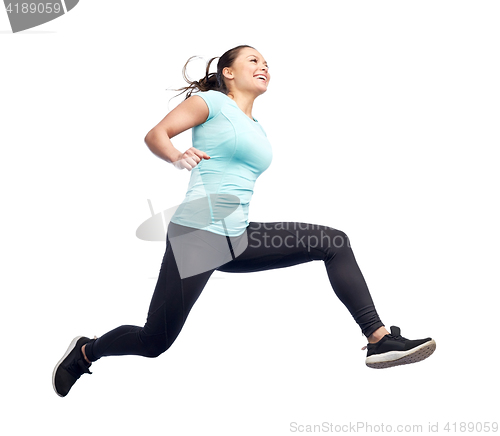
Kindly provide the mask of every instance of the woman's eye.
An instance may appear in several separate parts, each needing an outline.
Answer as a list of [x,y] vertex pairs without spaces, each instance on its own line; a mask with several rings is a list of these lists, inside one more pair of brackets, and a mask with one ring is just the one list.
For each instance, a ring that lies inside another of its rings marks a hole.
[[[257,62],[257,59],[251,59],[251,62]],[[269,69],[269,66],[267,65],[266,64],[266,68]]]

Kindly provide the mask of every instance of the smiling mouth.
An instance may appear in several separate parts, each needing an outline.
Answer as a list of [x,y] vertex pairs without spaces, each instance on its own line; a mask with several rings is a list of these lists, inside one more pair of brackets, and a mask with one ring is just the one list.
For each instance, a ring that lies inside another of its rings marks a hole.
[[265,76],[261,75],[256,75],[258,76],[253,76],[260,80],[265,81],[263,82],[267,82],[267,78]]

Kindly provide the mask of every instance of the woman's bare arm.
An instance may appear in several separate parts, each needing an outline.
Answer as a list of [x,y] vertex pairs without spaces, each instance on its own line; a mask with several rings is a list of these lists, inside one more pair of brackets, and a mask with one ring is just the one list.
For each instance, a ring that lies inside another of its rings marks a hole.
[[[144,140],[149,149],[157,156],[170,163],[174,163],[184,159],[193,159],[196,165],[202,158],[206,159],[210,157],[205,153],[192,147],[183,153],[175,148],[171,142],[171,138],[193,127],[203,123],[208,118],[209,112],[208,107],[202,98],[197,96],[193,95],[181,103],[170,112],[152,129],[147,134]],[[184,168],[190,169],[185,164]]]

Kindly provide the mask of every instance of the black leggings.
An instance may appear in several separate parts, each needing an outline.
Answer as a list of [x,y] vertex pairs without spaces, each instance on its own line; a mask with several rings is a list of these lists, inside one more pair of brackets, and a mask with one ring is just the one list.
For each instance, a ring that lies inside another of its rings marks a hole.
[[[367,337],[384,324],[380,321],[365,281],[356,261],[347,236],[344,232],[327,226],[295,222],[250,222],[245,232],[237,237],[229,237],[187,227],[170,222],[167,231],[166,248],[157,282],[148,313],[147,322],[143,327],[127,325],[118,327],[86,345],[85,351],[89,361],[95,361],[103,356],[120,355],[137,355],[156,358],[171,346],[180,332],[192,307],[200,295],[210,277],[215,270],[233,273],[247,273],[287,267],[315,260],[324,261],[330,283],[337,296],[347,308],[361,329],[362,333]],[[198,267],[189,269],[193,264]]]

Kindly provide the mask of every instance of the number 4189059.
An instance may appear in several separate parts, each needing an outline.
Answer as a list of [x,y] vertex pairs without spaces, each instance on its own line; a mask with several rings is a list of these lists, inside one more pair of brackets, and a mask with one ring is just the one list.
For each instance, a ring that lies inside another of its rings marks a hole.
[[21,13],[25,14],[28,13],[40,13],[38,14],[46,13],[48,14],[53,13],[57,14],[61,12],[61,3],[23,3],[17,2],[19,3],[9,3],[6,7],[7,12],[16,14]]

